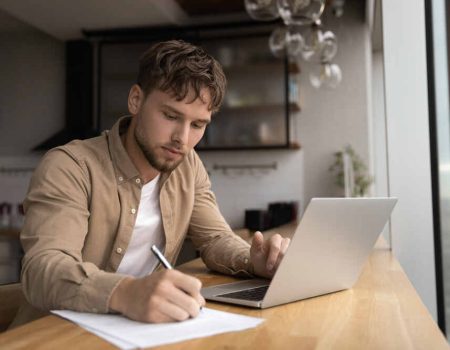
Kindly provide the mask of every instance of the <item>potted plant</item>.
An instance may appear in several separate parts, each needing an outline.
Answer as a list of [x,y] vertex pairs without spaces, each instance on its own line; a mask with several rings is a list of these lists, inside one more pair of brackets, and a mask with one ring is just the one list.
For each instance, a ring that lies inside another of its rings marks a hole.
[[[347,180],[348,183],[348,177],[346,181],[346,170],[345,172],[346,165],[349,166],[352,173],[350,177],[351,184],[350,188],[352,189],[350,194],[354,197],[362,197],[368,194],[369,187],[372,183],[373,179],[367,172],[367,168],[360,156],[356,153],[351,145],[346,145],[343,150],[334,153],[334,163],[330,166],[329,171],[335,175],[335,183],[341,188],[345,189]],[[345,164],[347,159],[348,164]]]

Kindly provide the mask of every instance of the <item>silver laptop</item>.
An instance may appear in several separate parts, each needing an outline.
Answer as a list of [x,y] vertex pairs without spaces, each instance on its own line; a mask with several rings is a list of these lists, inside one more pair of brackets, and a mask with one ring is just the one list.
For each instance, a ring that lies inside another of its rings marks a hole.
[[205,299],[260,308],[266,308],[299,300],[351,288],[357,280],[366,261],[378,237],[386,224],[397,201],[397,198],[313,198],[305,212],[292,239],[289,247],[272,280],[260,279],[254,279],[202,288],[201,293]]

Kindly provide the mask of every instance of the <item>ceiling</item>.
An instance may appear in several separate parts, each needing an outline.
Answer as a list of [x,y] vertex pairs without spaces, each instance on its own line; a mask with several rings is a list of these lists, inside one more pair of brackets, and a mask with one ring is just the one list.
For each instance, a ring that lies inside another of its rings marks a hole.
[[[251,20],[245,11],[244,0],[102,0],[78,0],[74,1],[66,0],[0,0],[0,31],[5,32],[24,30],[30,26],[24,26],[21,22],[25,23],[46,33],[60,40],[66,40],[82,38],[82,30],[96,30],[165,25],[183,25],[232,21]],[[366,19],[372,31],[372,37],[374,49],[382,49],[381,11],[380,0],[366,0]]]
[[82,30],[106,29],[164,25],[182,25],[194,22],[214,22],[219,19],[223,21],[237,19],[249,19],[245,12],[244,0],[134,0],[130,1],[118,0],[79,0],[75,1],[47,0],[0,0],[0,10],[7,14],[0,15],[0,30],[9,30],[19,27],[9,15],[50,35],[61,40],[77,39],[82,37]]

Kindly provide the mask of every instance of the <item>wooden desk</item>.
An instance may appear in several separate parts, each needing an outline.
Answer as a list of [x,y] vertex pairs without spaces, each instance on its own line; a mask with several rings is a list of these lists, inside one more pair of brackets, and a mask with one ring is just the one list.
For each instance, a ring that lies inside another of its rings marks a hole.
[[[265,322],[257,328],[236,333],[228,333],[160,347],[160,349],[321,349],[422,349],[430,350],[449,349],[447,342],[423,304],[395,258],[380,240],[371,255],[358,282],[352,290],[335,293],[264,310],[260,310],[209,302],[207,306],[215,309],[265,318]],[[0,349],[115,349],[110,344],[69,322],[54,316],[49,316],[0,335]],[[199,277],[206,286],[233,280],[229,277],[217,275],[207,271],[199,259],[181,266],[181,270]]]

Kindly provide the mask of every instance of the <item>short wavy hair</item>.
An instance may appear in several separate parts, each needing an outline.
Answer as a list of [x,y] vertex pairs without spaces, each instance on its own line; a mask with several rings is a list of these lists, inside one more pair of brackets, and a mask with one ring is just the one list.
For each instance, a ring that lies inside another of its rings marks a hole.
[[211,100],[208,107],[213,113],[217,112],[222,104],[226,88],[226,78],[220,63],[207,53],[201,48],[181,40],[170,40],[152,45],[140,58],[137,83],[144,92],[146,96],[155,89],[159,89],[167,93],[173,94],[178,101],[183,100],[187,95],[191,87],[195,93],[192,102],[198,98],[202,98],[200,94],[201,89],[208,88],[211,96]]

